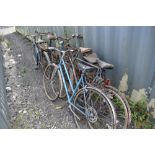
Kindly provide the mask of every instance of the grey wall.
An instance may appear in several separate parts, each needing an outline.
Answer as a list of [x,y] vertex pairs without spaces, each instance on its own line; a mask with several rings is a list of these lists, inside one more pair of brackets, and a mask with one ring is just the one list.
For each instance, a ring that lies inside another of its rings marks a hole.
[[115,65],[114,69],[107,72],[114,86],[118,87],[123,76],[126,72],[128,76],[128,91],[130,95],[133,89],[140,89],[144,88],[147,90],[150,86],[152,89],[151,98],[155,97],[155,39],[155,27],[95,27],[63,27],[55,26],[53,27],[17,27],[17,29],[23,32],[28,33],[32,33],[36,30],[43,32],[54,32],[58,35],[70,35],[73,33],[79,33],[83,34],[84,38],[84,43],[86,47],[91,47],[97,54],[100,58]]

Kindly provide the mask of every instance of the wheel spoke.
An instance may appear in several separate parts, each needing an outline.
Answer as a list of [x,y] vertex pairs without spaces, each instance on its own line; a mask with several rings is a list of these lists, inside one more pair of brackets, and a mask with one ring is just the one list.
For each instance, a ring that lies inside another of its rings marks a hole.
[[[74,108],[73,109],[76,114],[80,119],[80,122],[75,116],[75,121],[78,127],[81,128],[111,128],[115,127],[114,122],[116,122],[115,117],[116,119],[115,114],[114,107],[110,107],[113,105],[111,104],[109,104],[108,99],[107,101],[104,95],[96,88],[92,87],[88,87],[79,91],[75,97],[74,103],[77,108],[80,107],[81,110],[83,106],[83,110],[86,112],[86,116],[82,115],[79,111]],[[102,101],[106,100],[106,105],[106,106],[104,105],[105,103]],[[113,108],[113,112],[112,110]],[[82,123],[81,121],[82,119]]]
[[[62,84],[60,80],[61,80],[60,76],[60,72],[58,70],[56,65],[50,65],[46,67],[43,78],[43,82],[46,96],[51,100],[53,101],[58,98],[61,87],[61,83]],[[46,72],[47,70],[47,74]]]

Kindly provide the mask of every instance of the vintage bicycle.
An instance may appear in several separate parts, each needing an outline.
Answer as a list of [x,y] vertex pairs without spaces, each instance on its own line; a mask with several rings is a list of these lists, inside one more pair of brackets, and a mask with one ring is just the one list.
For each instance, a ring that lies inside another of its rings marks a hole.
[[[95,87],[87,85],[87,83],[85,77],[85,72],[93,68],[79,63],[78,66],[81,71],[81,76],[77,82],[76,86],[74,87],[69,75],[64,59],[65,54],[69,52],[73,52],[73,50],[64,51],[60,51],[60,50],[55,48],[56,52],[61,52],[62,55],[59,64],[57,65],[53,63],[53,64],[50,65],[54,68],[53,69],[51,77],[51,82],[50,84],[53,96],[53,100],[55,100],[60,96],[63,89],[65,89],[65,90],[67,97],[67,102],[69,106],[69,108],[73,114],[75,119],[76,124],[78,128],[115,128],[116,126],[116,115],[114,107],[112,103],[106,95],[99,89]],[[68,82],[71,89],[71,91],[69,91],[68,86]]]
[[[78,56],[78,58],[73,59],[74,65],[76,66],[76,61],[74,60],[77,60],[84,64],[94,67],[94,69],[86,74],[85,75],[87,79],[88,82],[92,85],[99,88],[100,89],[106,94],[113,103],[114,107],[115,106],[117,117],[117,128],[128,128],[131,122],[131,112],[129,104],[124,94],[122,93],[117,89],[111,85],[110,86],[110,81],[106,76],[106,70],[109,69],[113,69],[114,66],[113,65],[99,59],[95,53],[92,53],[92,49],[88,48],[81,47],[79,48],[78,46],[78,51],[79,51],[76,57]],[[72,81],[73,81],[76,83],[78,76],[79,70],[78,72],[78,67],[76,67],[75,68],[74,72],[69,72],[73,75],[69,75],[72,77]],[[69,44],[68,43],[68,47],[71,49],[76,49]],[[82,35],[77,34],[76,36],[79,36],[79,39],[83,39]],[[75,71],[77,76],[76,78],[75,73]],[[69,56],[72,57],[74,56]]]

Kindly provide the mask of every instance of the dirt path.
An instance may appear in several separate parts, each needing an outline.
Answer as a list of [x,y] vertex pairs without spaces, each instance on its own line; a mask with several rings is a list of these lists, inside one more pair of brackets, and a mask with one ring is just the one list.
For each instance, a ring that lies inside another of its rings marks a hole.
[[24,38],[18,33],[13,33],[5,37],[9,42],[10,50],[5,50],[4,54],[6,71],[7,95],[7,100],[9,104],[10,114],[10,121],[13,128],[76,128],[73,118],[71,113],[66,106],[62,109],[58,108],[62,105],[65,104],[65,100],[59,100],[55,103],[50,102],[45,95],[43,88],[42,79],[42,70],[35,70],[32,55],[32,49],[31,44],[28,40]]

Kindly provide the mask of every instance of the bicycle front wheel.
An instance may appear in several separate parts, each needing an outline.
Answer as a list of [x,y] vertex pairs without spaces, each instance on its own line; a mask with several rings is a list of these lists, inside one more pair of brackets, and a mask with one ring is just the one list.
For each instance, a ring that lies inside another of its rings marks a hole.
[[42,70],[45,71],[46,67],[47,69],[48,63],[48,62],[45,56],[45,51],[40,51],[41,55],[40,53],[41,57],[40,55],[40,65],[42,66]]
[[32,53],[34,62],[38,67],[40,59],[40,55],[38,47],[34,44],[33,45]]
[[74,106],[76,106],[76,108],[74,107],[72,108],[73,110],[75,122],[78,128],[85,128],[104,129],[109,129],[116,128],[116,115],[114,107],[112,103],[104,93],[100,90],[94,87],[87,87],[80,89],[77,93],[74,99]]
[[58,69],[57,65],[55,64],[50,64],[52,65],[48,65],[45,70],[44,72],[43,79],[43,84],[46,96],[50,99],[49,100],[53,101],[57,99],[60,93],[60,91],[62,88],[62,80],[60,72]]

